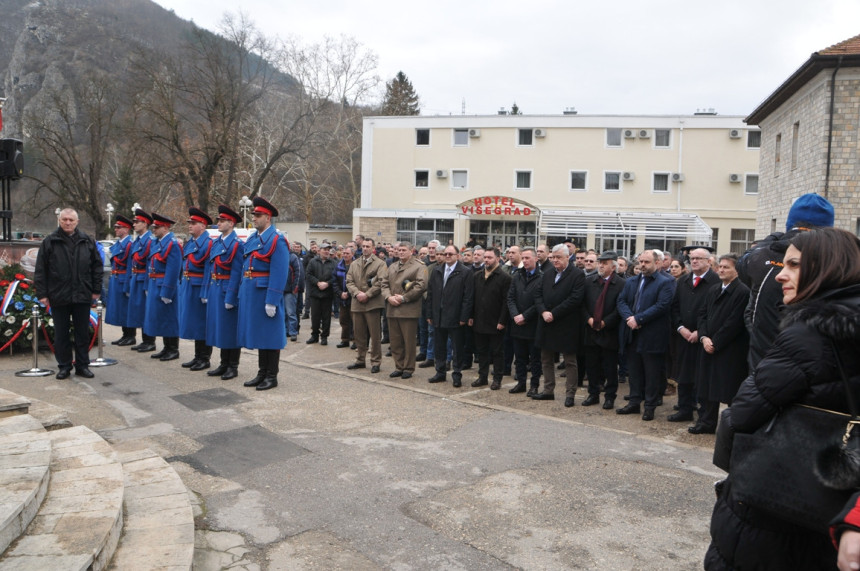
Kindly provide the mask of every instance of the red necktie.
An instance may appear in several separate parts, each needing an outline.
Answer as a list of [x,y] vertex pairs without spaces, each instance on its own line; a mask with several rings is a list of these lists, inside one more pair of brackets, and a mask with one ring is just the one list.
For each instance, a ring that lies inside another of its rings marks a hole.
[[694,288],[697,287],[698,284],[701,278],[697,276],[694,276],[693,279],[693,284]]
[[604,309],[607,292],[611,279],[605,279],[603,288],[595,304],[595,308],[593,314],[593,322],[595,326],[598,326],[603,318]]

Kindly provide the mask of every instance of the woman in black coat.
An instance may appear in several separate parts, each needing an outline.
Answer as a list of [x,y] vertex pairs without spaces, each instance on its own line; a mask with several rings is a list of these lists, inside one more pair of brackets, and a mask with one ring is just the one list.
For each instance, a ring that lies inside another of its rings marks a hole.
[[[771,420],[780,409],[792,404],[803,404],[835,411],[848,412],[843,380],[837,366],[833,343],[839,344],[840,357],[855,358],[860,352],[860,239],[845,231],[831,228],[823,228],[801,233],[793,239],[785,255],[784,266],[777,279],[781,284],[786,306],[780,332],[768,353],[759,363],[754,373],[743,382],[724,420],[733,432],[751,433]],[[806,570],[835,569],[837,553],[825,529],[815,532],[766,513],[747,503],[738,502],[733,495],[733,476],[730,471],[728,478],[717,485],[718,496],[711,522],[711,543],[706,554],[704,564],[706,570],[739,569],[771,570],[800,569]]]

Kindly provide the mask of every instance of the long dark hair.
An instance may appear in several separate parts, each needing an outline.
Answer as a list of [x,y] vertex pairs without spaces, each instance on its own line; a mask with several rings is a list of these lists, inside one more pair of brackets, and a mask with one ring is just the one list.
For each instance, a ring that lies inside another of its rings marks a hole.
[[791,240],[790,244],[801,252],[800,267],[797,295],[790,303],[796,303],[815,296],[825,291],[860,283],[860,239],[849,232],[835,228],[818,228],[812,230],[801,232]]

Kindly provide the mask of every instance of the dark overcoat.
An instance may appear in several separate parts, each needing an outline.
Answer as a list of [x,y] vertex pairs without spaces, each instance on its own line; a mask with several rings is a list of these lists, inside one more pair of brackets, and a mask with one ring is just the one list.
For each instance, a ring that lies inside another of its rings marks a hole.
[[[255,349],[281,350],[286,346],[285,309],[283,295],[288,279],[290,250],[286,239],[272,225],[261,233],[257,232],[250,235],[244,246],[243,277],[239,292],[238,342],[243,348]],[[276,309],[275,314],[270,318],[265,311],[265,305],[273,305]]]
[[597,274],[586,277],[585,286],[584,302],[582,307],[585,335],[583,346],[599,346],[606,349],[617,349],[619,345],[618,329],[621,321],[617,306],[617,301],[624,287],[625,279],[615,272],[611,272],[607,291],[604,303],[604,311],[602,320],[605,324],[602,329],[596,330],[588,325],[588,319],[593,317],[597,301],[604,287],[604,280]]
[[128,294],[128,314],[126,326],[133,328],[143,327],[146,313],[146,292],[148,284],[148,265],[152,247],[155,241],[151,233],[148,231],[134,239],[131,251],[131,260],[128,267],[129,278],[125,288]]
[[[242,268],[244,245],[233,230],[226,238],[219,236],[213,240],[205,275],[203,289],[201,293],[207,300],[206,333],[206,341],[207,345],[225,349],[232,349],[240,347],[238,340],[238,293],[242,278]],[[228,310],[227,305],[232,306]]]
[[[692,331],[697,331],[699,315],[704,306],[707,293],[712,286],[721,283],[716,273],[709,269],[701,278],[697,286],[693,287],[693,273],[688,274],[676,282],[676,289],[672,304],[672,336],[680,336],[677,330],[681,325]],[[704,352],[700,343],[689,343],[681,337],[681,342],[677,345],[678,353],[677,358],[678,370],[675,379],[679,384],[691,384],[695,382],[698,373],[701,354]]]
[[509,314],[507,306],[507,299],[512,277],[499,267],[498,267],[486,278],[484,269],[477,271],[473,274],[474,286],[474,299],[472,317],[474,321],[472,330],[476,333],[490,335],[504,333],[496,327],[501,324],[507,328],[509,321]]
[[102,288],[103,262],[93,239],[78,229],[68,238],[60,227],[43,240],[37,256],[34,280],[34,288],[38,299],[47,298],[51,306],[65,306],[73,304],[92,304],[94,294],[98,295]]
[[[514,273],[512,277],[512,281],[507,300],[509,314],[511,318],[510,325],[512,338],[535,340],[537,324],[540,317],[537,310],[536,303],[537,295],[541,285],[543,273],[538,266],[529,274],[523,269]],[[521,314],[525,320],[522,325],[516,324],[513,318]]]
[[454,266],[446,283],[444,279],[446,264],[437,264],[430,273],[426,300],[427,314],[436,328],[455,328],[468,321],[472,314],[474,298],[473,272],[462,263],[458,261]]
[[705,305],[699,317],[699,337],[709,337],[714,345],[715,352],[711,355],[703,350],[700,361],[698,393],[701,399],[726,403],[731,403],[740,385],[748,374],[748,362],[749,336],[744,323],[744,314],[750,291],[739,279],[735,279],[723,291],[721,282],[711,287],[707,292]]
[[[173,232],[168,232],[165,236],[153,243],[149,260],[149,269],[146,299],[146,315],[143,328],[145,334],[155,337],[179,337],[179,329],[177,292],[182,261],[182,247],[175,238]],[[169,303],[165,303],[162,298],[173,300]]]
[[[555,282],[556,270],[545,272],[542,277],[535,304],[538,314],[535,345],[543,350],[568,354],[575,353],[579,345],[582,326],[582,314],[581,307],[584,299],[585,283],[584,272],[570,263],[562,272],[558,282]],[[553,314],[553,322],[547,323],[541,316],[546,310]]]
[[[627,280],[617,302],[618,311],[621,318],[620,335],[625,345],[633,343],[634,339],[632,330],[626,325],[627,318],[634,316],[639,327],[632,349],[640,353],[655,354],[666,353],[669,344],[671,306],[675,290],[676,283],[674,278],[660,271],[656,271],[653,275],[647,276],[640,274]],[[636,306],[636,296],[643,281],[638,310]]]
[[184,339],[202,340],[206,339],[206,329],[207,307],[202,300],[206,297],[204,288],[206,269],[213,240],[205,230],[197,239],[189,239],[182,250],[184,259],[179,292],[179,315],[180,331],[179,336]]
[[110,249],[111,255],[111,273],[108,290],[104,321],[109,324],[119,326],[126,326],[128,318],[128,311],[129,299],[126,294],[129,279],[131,274],[128,267],[131,260],[131,253],[133,241],[130,235],[112,244]]

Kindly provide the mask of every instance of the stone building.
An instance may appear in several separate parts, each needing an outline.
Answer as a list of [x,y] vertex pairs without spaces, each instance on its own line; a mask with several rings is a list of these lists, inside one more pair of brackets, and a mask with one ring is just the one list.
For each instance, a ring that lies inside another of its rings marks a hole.
[[759,239],[774,231],[782,231],[791,205],[798,196],[814,191],[826,198],[835,206],[835,226],[860,234],[860,138],[860,35],[820,51],[813,53],[807,61],[745,119],[746,124],[759,126],[761,131],[758,207],[756,221],[756,235]]

